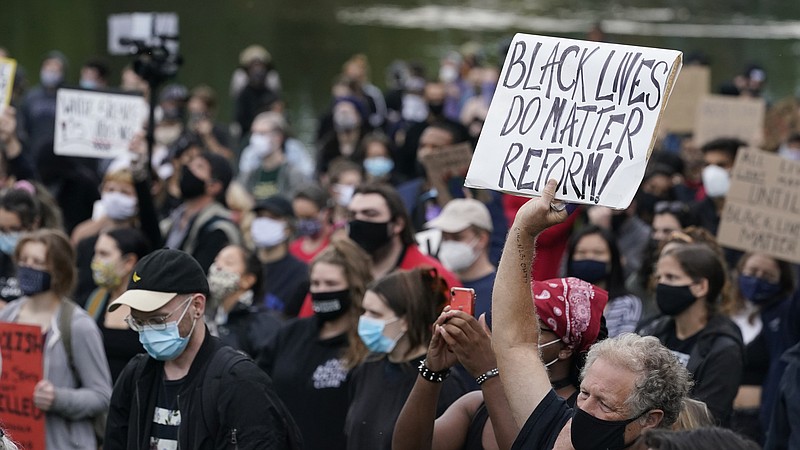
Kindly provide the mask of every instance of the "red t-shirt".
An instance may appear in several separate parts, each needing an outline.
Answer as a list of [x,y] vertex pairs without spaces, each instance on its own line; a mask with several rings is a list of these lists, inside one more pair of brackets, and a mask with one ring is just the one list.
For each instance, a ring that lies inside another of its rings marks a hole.
[[309,238],[306,236],[301,236],[290,243],[289,248],[289,252],[298,259],[309,265],[313,258],[328,246],[330,242],[330,236],[325,237],[321,245],[317,249],[310,253],[306,252],[302,249],[302,244]]

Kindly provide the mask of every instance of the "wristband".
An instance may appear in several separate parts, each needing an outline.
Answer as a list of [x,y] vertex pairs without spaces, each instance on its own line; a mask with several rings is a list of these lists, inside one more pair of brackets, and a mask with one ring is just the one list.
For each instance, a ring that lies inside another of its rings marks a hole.
[[481,385],[489,379],[494,377],[499,376],[499,372],[498,368],[493,368],[481,375],[476,378],[476,384]]
[[450,373],[451,372],[449,368],[441,371],[436,372],[429,369],[426,365],[426,361],[424,358],[420,363],[418,367],[419,372],[421,377],[426,380],[430,382],[436,383],[440,383],[449,377]]

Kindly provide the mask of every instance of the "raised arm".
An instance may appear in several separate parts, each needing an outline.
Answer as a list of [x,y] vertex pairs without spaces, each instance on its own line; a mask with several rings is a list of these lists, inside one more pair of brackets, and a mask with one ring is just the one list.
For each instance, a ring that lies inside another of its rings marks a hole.
[[541,198],[531,200],[521,207],[508,234],[498,269],[492,297],[493,330],[492,341],[505,393],[516,425],[521,428],[536,407],[551,388],[547,373],[538,351],[539,326],[531,291],[531,268],[535,252],[535,241],[537,236],[548,227],[564,221],[568,215],[566,211],[557,211],[551,208],[556,188],[556,180],[549,180]]

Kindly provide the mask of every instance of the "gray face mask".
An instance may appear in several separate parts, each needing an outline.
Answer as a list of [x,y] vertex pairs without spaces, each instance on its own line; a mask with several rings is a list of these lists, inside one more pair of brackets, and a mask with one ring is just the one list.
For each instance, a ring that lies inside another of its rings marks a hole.
[[40,82],[44,87],[49,88],[53,88],[59,85],[63,80],[63,75],[60,71],[54,70],[42,70],[40,73]]

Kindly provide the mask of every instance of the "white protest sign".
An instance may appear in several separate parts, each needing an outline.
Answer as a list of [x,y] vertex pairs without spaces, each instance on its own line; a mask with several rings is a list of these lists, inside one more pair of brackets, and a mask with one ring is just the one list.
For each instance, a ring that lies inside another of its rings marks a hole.
[[127,154],[130,140],[141,127],[148,114],[148,107],[143,97],[135,95],[61,88],[57,93],[55,140],[55,154],[62,155],[101,158],[111,158]]
[[617,208],[626,208],[633,198],[643,177],[647,161],[653,146],[660,118],[681,66],[682,54],[678,51],[517,34],[508,52],[491,106],[467,175],[465,186],[491,189],[524,196],[540,196],[548,178],[560,179],[555,198],[575,203],[596,204]]
[[0,58],[0,112],[2,112],[5,106],[9,105],[11,99],[16,67],[16,62],[14,59],[4,58]]

